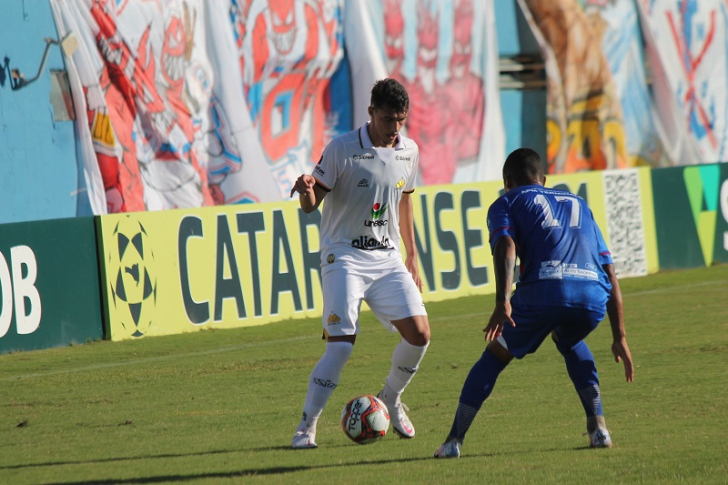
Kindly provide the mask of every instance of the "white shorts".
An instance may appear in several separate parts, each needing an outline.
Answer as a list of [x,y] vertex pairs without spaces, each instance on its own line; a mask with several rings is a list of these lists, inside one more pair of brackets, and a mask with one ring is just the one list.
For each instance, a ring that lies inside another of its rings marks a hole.
[[322,277],[322,284],[324,307],[322,322],[324,333],[329,336],[355,335],[359,333],[359,317],[361,302],[365,301],[379,321],[391,332],[398,331],[390,322],[414,316],[427,315],[422,297],[411,275],[403,264],[393,268],[361,271],[348,268],[330,268]]

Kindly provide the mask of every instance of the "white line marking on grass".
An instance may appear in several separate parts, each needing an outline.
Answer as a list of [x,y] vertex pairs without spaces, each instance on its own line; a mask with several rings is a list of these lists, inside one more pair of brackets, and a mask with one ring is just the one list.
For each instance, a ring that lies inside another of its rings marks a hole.
[[45,377],[53,375],[68,374],[77,372],[94,371],[131,365],[135,365],[172,360],[183,358],[210,355],[219,354],[227,352],[256,347],[261,347],[266,345],[288,343],[310,339],[315,337],[320,339],[320,333],[316,336],[302,336],[283,339],[265,341],[249,343],[233,346],[196,352],[192,352],[181,354],[176,353],[162,356],[115,362],[61,370],[4,377],[0,378],[0,382],[36,377]]
[[[45,377],[55,375],[69,374],[78,372],[95,371],[132,365],[136,365],[192,357],[219,354],[243,349],[288,343],[307,340],[320,337],[316,335],[294,337],[283,339],[247,343],[235,346],[181,354],[169,354],[169,355],[117,362],[46,372],[16,375],[14,376],[0,377],[0,382],[37,377]],[[700,283],[647,290],[630,293],[624,292],[622,296],[627,297],[670,292],[677,290],[683,290],[715,285],[715,281],[706,281]],[[491,312],[476,312],[467,314],[442,316],[430,318],[430,321],[442,321],[456,319],[466,319],[488,315]]]

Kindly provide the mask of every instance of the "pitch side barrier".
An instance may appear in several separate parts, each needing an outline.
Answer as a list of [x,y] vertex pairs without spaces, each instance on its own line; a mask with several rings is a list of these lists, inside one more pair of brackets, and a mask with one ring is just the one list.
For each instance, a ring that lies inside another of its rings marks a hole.
[[[116,340],[151,335],[164,335],[206,328],[229,328],[264,324],[283,319],[322,316],[319,242],[320,211],[305,215],[295,200],[286,202],[100,216],[99,232],[102,243],[102,284],[108,324],[107,335]],[[416,237],[425,301],[436,301],[468,295],[494,293],[494,281],[486,222],[488,206],[502,193],[502,183],[492,182],[455,185],[422,187],[414,193]],[[548,182],[587,198],[613,250],[622,275],[641,275],[658,270],[649,168],[553,177]]]
[[100,290],[98,260],[93,217],[82,217],[0,225],[0,353],[22,350],[33,350],[81,343],[102,339],[102,303]]
[[728,262],[728,163],[667,168],[652,170],[651,174],[654,196],[654,210],[656,225],[656,237],[659,250],[659,269],[690,268]]
[[[228,328],[258,325],[291,318],[321,317],[322,307],[318,246],[320,213],[303,214],[295,200],[286,202],[124,214],[0,225],[0,352],[46,348],[102,338],[116,340],[193,331],[206,328]],[[662,268],[693,267],[728,261],[728,163],[652,170],[644,168],[550,176],[546,183],[586,198],[603,232],[621,277],[651,274]],[[426,302],[494,292],[494,280],[486,224],[487,208],[502,192],[501,182],[422,187],[414,193],[416,241]]]

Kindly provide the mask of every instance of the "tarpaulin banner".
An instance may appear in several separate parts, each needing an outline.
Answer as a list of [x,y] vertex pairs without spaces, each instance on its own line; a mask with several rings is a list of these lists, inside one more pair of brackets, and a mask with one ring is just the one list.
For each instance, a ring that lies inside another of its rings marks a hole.
[[728,3],[723,0],[666,0],[656,1],[638,0],[638,4],[650,63],[658,68],[653,70],[653,81],[657,105],[673,112],[665,115],[669,119],[677,119],[678,123],[673,132],[681,143],[688,146],[690,157],[673,160],[677,166],[695,163],[712,163],[725,161],[728,153]]
[[[219,0],[175,0],[164,2],[93,0],[52,0],[53,13],[61,36],[73,31],[81,45],[69,66],[77,117],[79,155],[91,167],[88,172],[96,184],[88,184],[95,212],[126,212],[280,200],[300,173],[309,172],[332,136],[351,128],[350,101],[340,102],[335,96],[348,97],[348,77],[339,71],[343,54],[341,26],[342,2],[292,0],[283,2]],[[338,86],[333,101],[328,85],[335,74]]]
[[411,100],[406,133],[418,143],[420,150],[420,180],[425,185],[500,179],[505,147],[505,136],[502,121],[498,84],[499,68],[493,2],[468,0],[385,0],[381,2],[348,0],[346,11],[346,39],[352,74],[354,112],[357,124],[367,120],[365,109],[369,104],[369,91],[375,79],[387,76],[397,78],[407,89]]

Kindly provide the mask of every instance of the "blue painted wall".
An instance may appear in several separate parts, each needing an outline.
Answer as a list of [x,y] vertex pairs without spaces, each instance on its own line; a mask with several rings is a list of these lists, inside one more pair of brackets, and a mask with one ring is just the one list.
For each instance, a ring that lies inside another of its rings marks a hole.
[[83,176],[77,165],[73,121],[54,122],[53,110],[50,100],[50,69],[65,69],[63,58],[59,46],[52,45],[44,71],[37,81],[17,91],[11,90],[8,67],[19,69],[28,80],[37,74],[46,44],[45,37],[57,39],[57,33],[48,1],[32,1],[4,0],[0,16],[0,60],[2,60],[4,77],[0,76],[0,160],[0,223],[71,217],[91,214],[84,189]]
[[[537,89],[502,89],[500,98],[503,115],[504,128],[506,133],[506,154],[520,147],[529,147],[537,151],[545,161],[546,157],[547,140],[546,119],[546,88]],[[515,0],[495,0],[495,10],[499,55],[501,57],[510,57],[520,55],[539,55],[539,46]]]
[[495,7],[494,7],[497,29],[497,34],[500,57],[511,56],[521,54],[529,54],[534,55],[539,53],[538,43],[533,36],[516,0],[494,0]]

